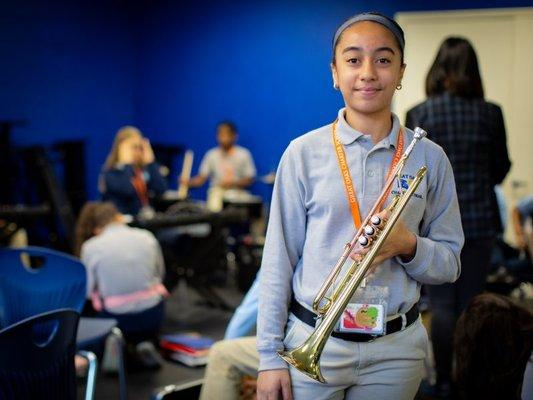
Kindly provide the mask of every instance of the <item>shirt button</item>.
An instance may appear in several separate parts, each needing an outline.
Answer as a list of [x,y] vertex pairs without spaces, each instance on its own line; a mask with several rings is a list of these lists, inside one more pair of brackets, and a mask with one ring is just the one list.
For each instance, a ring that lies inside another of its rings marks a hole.
[[368,177],[372,177],[374,176],[374,172],[373,170],[369,170],[367,173]]

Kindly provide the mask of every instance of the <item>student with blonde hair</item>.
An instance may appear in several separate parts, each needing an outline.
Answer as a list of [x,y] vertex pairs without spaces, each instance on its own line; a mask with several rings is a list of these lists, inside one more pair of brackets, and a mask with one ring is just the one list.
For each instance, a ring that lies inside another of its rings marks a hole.
[[149,209],[151,199],[164,193],[167,189],[167,184],[160,171],[160,165],[156,162],[152,148],[148,139],[144,138],[140,130],[132,126],[123,126],[116,134],[112,148],[105,163],[99,184],[99,188],[105,201],[110,201],[115,204],[121,213],[135,215],[144,209]]

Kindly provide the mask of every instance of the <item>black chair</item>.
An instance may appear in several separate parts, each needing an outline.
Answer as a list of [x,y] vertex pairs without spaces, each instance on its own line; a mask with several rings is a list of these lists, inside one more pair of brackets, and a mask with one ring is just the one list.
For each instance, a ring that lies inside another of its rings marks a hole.
[[74,362],[74,357],[76,350],[76,335],[79,318],[79,314],[73,309],[60,309],[25,319],[0,331],[0,398],[4,400],[63,399],[76,399],[76,378]]

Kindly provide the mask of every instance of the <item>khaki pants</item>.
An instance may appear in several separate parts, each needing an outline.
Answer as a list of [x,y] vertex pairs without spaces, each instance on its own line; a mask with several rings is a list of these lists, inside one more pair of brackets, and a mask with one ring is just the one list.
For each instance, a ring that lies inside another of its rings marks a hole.
[[[410,400],[414,398],[418,390],[424,370],[424,361],[428,344],[428,336],[420,318],[415,322],[402,331],[391,334],[370,342],[352,342],[334,338],[329,339],[322,354],[320,364],[323,375],[328,383],[322,384],[313,380],[291,367],[290,372],[294,400],[323,399],[385,400]],[[237,399],[242,377],[246,375],[256,376],[259,360],[255,337],[221,341],[212,347],[200,400],[216,400]],[[291,314],[286,329],[285,348],[291,350],[303,343],[312,332],[312,328],[299,320]]]
[[200,396],[200,400],[233,400],[238,399],[242,378],[247,375],[256,377],[259,363],[259,355],[256,349],[256,337],[245,337],[241,338],[221,341],[212,346]]
[[[403,330],[385,336],[370,342],[353,342],[331,337],[327,342],[320,360],[320,367],[327,384],[317,382],[291,367],[290,372],[294,400],[314,399],[385,400],[411,400],[415,397],[423,375],[428,336],[420,318]],[[291,315],[286,329],[285,348],[291,350],[303,343],[313,331],[311,327]]]

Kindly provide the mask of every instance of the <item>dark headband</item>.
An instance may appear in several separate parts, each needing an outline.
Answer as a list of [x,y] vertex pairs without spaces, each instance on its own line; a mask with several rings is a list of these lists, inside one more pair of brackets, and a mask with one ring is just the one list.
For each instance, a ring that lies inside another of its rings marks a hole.
[[349,19],[340,26],[337,30],[334,37],[333,42],[333,47],[334,49],[340,36],[343,32],[345,30],[352,25],[358,22],[366,21],[370,21],[378,23],[386,27],[390,31],[391,31],[397,40],[403,54],[405,45],[405,41],[402,33],[398,26],[391,20],[384,16],[379,14],[369,13],[363,13],[355,16]]

